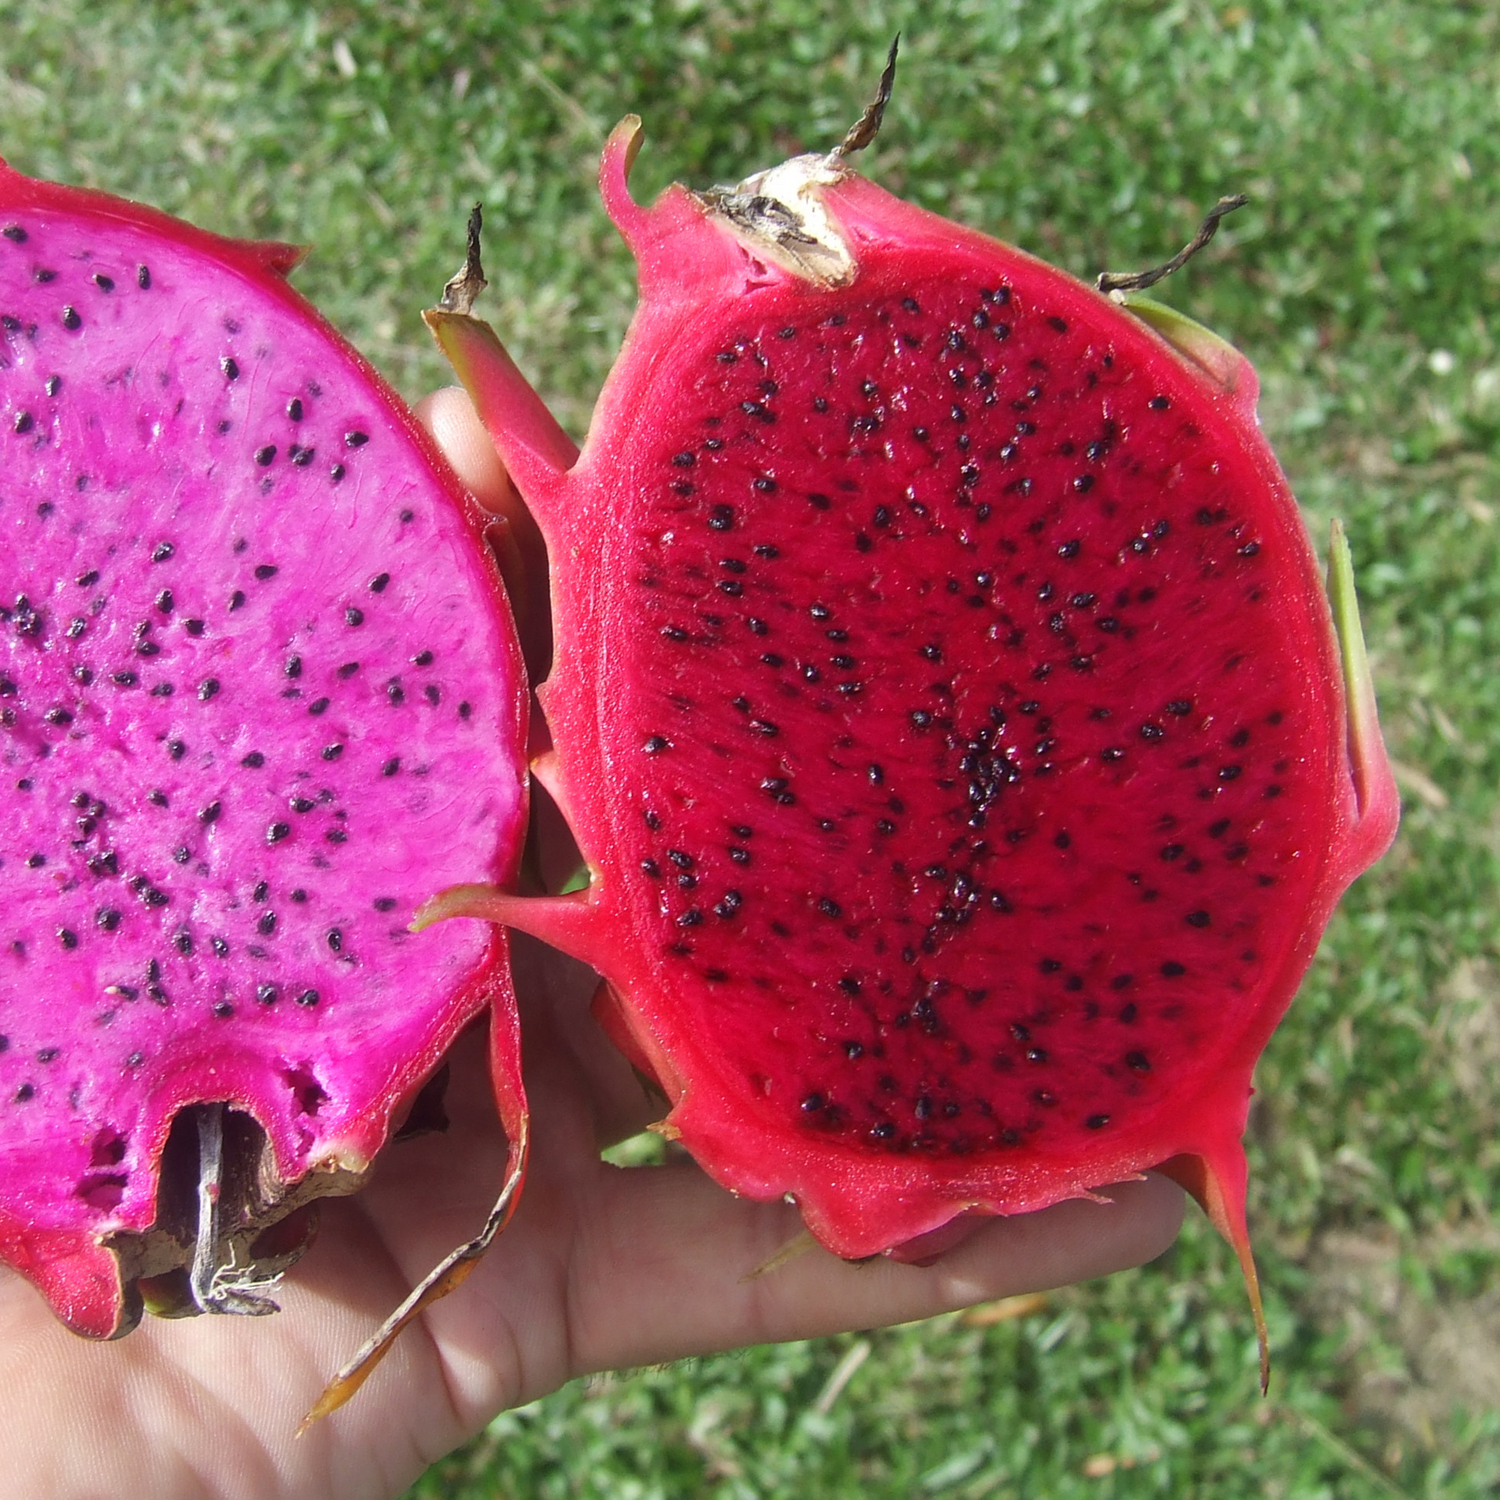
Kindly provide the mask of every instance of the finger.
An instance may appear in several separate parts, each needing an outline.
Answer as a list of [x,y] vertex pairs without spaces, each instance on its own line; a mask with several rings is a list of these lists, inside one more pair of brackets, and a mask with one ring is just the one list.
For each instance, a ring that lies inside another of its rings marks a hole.
[[460,478],[482,507],[496,519],[489,534],[511,599],[529,675],[534,683],[545,677],[551,654],[551,631],[546,550],[540,532],[509,477],[467,393],[460,387],[447,387],[427,395],[414,407],[414,415],[428,430]]
[[415,417],[429,432],[461,480],[486,510],[509,517],[517,511],[521,503],[490,437],[484,428],[467,393],[461,386],[441,388],[421,399],[413,409]]
[[744,1279],[802,1228],[795,1208],[735,1199],[691,1165],[629,1171],[603,1171],[594,1200],[580,1208],[580,1236],[569,1279],[570,1331],[575,1374],[650,1363],[759,1343],[785,1341],[924,1318],[994,1298],[1069,1284],[1146,1262],[1171,1246],[1181,1224],[1183,1196],[1173,1184],[1156,1176],[1103,1189],[1104,1202],[1072,1201],[1038,1213],[996,1218],[929,1268],[885,1260],[848,1264],[818,1247],[760,1278]]
[[568,1124],[555,1121],[550,1106],[562,1100],[581,1101],[592,1123],[592,1140],[571,1142],[567,1149],[593,1157],[599,1150],[635,1135],[667,1113],[666,1099],[652,1090],[608,1038],[591,1011],[598,978],[591,969],[522,934],[513,934],[511,948],[513,972],[521,1001],[524,1045],[531,1067],[531,1086],[540,1123],[555,1141]]

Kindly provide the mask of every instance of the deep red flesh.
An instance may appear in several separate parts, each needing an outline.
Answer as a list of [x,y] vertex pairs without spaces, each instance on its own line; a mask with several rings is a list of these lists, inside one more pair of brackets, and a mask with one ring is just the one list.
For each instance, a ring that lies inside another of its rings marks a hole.
[[609,564],[640,627],[609,663],[612,788],[621,877],[679,1026],[710,1037],[739,1093],[787,1130],[876,1153],[1074,1152],[1101,1133],[1125,1129],[1209,1070],[1284,954],[1319,868],[1301,855],[1301,830],[1321,821],[1332,716],[1306,682],[1322,619],[1276,616],[1284,530],[1201,430],[1185,371],[1169,390],[1107,341],[1003,284],[945,278],[880,287],[866,277],[852,293],[764,296],[721,336],[678,354],[683,413],[638,450]]

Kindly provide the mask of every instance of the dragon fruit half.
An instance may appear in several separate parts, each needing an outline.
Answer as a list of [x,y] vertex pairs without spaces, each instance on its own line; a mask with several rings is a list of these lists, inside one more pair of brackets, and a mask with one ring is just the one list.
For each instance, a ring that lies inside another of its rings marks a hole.
[[1255,421],[1256,377],[1233,348],[1160,305],[1092,290],[1025,254],[897,200],[851,172],[846,157],[874,132],[870,112],[843,145],[702,196],[677,186],[644,209],[627,192],[640,121],[621,123],[602,157],[602,198],[639,264],[640,307],[579,454],[463,299],[429,317],[544,533],[552,565],[556,661],[540,695],[555,747],[534,769],[567,814],[592,877],[577,894],[532,899],[478,886],[446,891],[422,917],[481,916],[539,935],[603,972],[602,1021],[672,1103],[665,1125],[725,1187],[760,1200],[790,1195],[817,1240],[844,1257],[929,1249],[958,1216],[1032,1211],[1159,1165],[1191,1190],[1239,1253],[1265,1341],[1245,1222],[1244,1129],[1253,1065],[1299,982],[1340,893],[1392,839],[1396,817],[1341,537],[1335,539],[1331,612],[1296,505]]
[[268,1284],[307,1239],[309,1199],[353,1190],[457,1032],[491,1007],[498,1097],[519,1174],[524,1134],[514,1013],[503,936],[460,924],[415,936],[408,927],[417,905],[445,882],[511,877],[525,820],[523,677],[514,632],[474,507],[398,400],[284,281],[299,252],[282,245],[229,242],[116,198],[36,182],[0,166],[0,752],[6,772],[0,879],[0,1256],[32,1280],[73,1330],[102,1338],[128,1331],[141,1311],[266,1312]]

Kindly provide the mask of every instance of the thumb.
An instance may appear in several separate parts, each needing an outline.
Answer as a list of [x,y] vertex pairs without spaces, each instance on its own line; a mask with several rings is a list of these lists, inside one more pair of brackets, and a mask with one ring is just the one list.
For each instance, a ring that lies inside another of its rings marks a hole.
[[486,511],[512,520],[524,507],[466,391],[458,385],[437,390],[422,398],[413,409],[414,415],[435,441],[458,476]]
[[457,475],[486,513],[495,518],[488,534],[510,598],[531,682],[543,681],[550,665],[551,639],[547,554],[541,533],[510,478],[467,392],[458,386],[439,389],[422,398],[413,409],[416,419],[426,428]]

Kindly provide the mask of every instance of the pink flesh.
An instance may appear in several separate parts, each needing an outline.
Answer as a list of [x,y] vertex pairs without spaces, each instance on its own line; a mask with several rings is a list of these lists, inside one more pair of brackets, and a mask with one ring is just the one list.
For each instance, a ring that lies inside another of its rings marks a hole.
[[100,1336],[117,1330],[121,1289],[101,1236],[153,1223],[157,1160],[175,1112],[196,1102],[229,1101],[260,1121],[286,1182],[324,1165],[360,1169],[385,1140],[392,1114],[424,1079],[458,1031],[490,1002],[510,1003],[502,946],[483,930],[454,925],[413,936],[406,928],[419,902],[446,882],[509,876],[524,822],[521,671],[512,629],[467,501],[397,400],[282,279],[290,252],[223,241],[119,200],[37,184],[5,169],[0,172],[0,439],[5,455],[0,507],[0,701],[7,809],[0,869],[0,1253],[39,1283],[75,1329]]
[[1389,841],[1396,813],[1377,738],[1355,748],[1378,798],[1359,804],[1332,623],[1295,504],[1240,395],[1221,389],[1118,307],[1051,268],[847,178],[826,199],[854,243],[859,277],[848,290],[821,291],[753,256],[677,188],[640,210],[624,189],[633,140],[623,126],[605,154],[604,198],[641,264],[642,303],[577,465],[565,469],[539,409],[497,376],[481,409],[547,538],[553,565],[558,656],[542,695],[558,756],[559,793],[596,876],[587,894],[545,902],[471,893],[447,904],[545,935],[598,965],[618,992],[603,1020],[667,1088],[682,1141],[728,1187],[760,1198],[794,1194],[815,1234],[841,1255],[867,1255],[936,1229],[960,1212],[1033,1210],[1170,1159],[1249,1264],[1241,1135],[1254,1061],[1293,993],[1340,891]]

